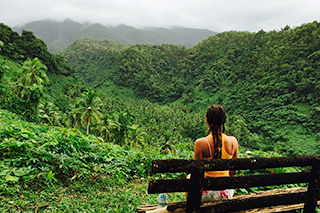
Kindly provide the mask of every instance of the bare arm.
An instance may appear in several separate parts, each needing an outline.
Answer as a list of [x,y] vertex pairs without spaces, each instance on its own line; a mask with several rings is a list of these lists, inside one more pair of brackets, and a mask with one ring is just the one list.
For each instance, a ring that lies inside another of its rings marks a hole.
[[203,157],[202,151],[203,149],[203,143],[199,140],[198,139],[195,143],[194,152],[194,159],[202,159]]
[[[238,158],[238,143],[236,138],[234,138],[232,142],[233,144],[233,150],[234,150],[232,158],[234,158],[232,159]],[[232,176],[236,174],[237,172],[237,170],[230,170],[229,173],[230,176]]]

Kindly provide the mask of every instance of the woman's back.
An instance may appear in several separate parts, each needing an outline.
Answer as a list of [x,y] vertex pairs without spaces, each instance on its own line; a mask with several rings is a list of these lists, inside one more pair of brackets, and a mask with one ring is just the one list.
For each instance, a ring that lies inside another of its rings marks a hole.
[[[224,135],[224,124],[226,120],[226,114],[222,106],[218,105],[212,105],[207,109],[206,116],[206,123],[209,128],[209,135],[205,137],[200,138],[196,140],[194,148],[194,159],[227,159],[238,158],[238,143],[235,137],[231,136]],[[231,199],[234,193],[232,189],[228,189],[220,191],[202,191],[202,201],[210,201],[222,199]],[[233,175],[237,172],[235,171],[230,171],[227,170],[223,171],[205,171],[205,177],[223,177]],[[187,177],[190,178],[190,176]]]
[[[195,144],[194,159],[214,159],[214,143],[212,135],[208,135],[207,137],[204,137],[197,140]],[[238,156],[238,144],[236,138],[232,136],[228,136],[224,134],[222,134],[222,142],[221,159],[228,159],[237,158]],[[233,175],[237,172],[235,171],[209,171],[205,173],[206,178],[207,177],[219,177]]]
[[[195,145],[194,159],[212,159],[215,153],[214,152],[214,142],[211,134],[206,137],[200,138],[196,140]],[[222,141],[222,151],[225,151],[227,155],[231,156],[231,158],[237,158],[238,154],[238,144],[236,138],[232,136],[228,136],[223,134]],[[229,158],[224,158],[227,159],[231,159]]]

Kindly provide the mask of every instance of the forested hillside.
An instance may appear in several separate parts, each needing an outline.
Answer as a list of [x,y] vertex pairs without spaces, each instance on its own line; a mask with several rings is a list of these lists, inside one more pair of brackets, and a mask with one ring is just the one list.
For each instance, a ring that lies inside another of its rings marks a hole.
[[[191,158],[193,138],[204,134],[203,122],[201,116],[180,105],[173,107],[162,106],[142,100],[110,98],[96,92],[77,78],[64,62],[62,57],[51,55],[42,41],[35,38],[31,32],[25,32],[20,36],[5,25],[1,24],[0,45],[0,154],[0,212],[12,211],[17,212],[44,210],[70,212],[88,209],[97,209],[108,212],[133,212],[138,204],[156,201],[156,195],[146,197],[146,180],[150,174],[150,164],[153,158]],[[25,34],[35,39],[26,41]],[[116,49],[123,46],[110,43]],[[37,44],[42,51],[36,54]],[[181,195],[174,195],[175,199],[181,197]],[[59,64],[53,67],[50,62]],[[27,55],[28,51],[35,55]],[[122,204],[129,201],[130,205]],[[64,66],[69,71],[65,73]]]
[[[186,146],[192,147],[193,138],[199,137],[205,131],[200,112],[195,112],[178,104],[172,107],[162,106],[145,101],[121,96],[108,97],[104,94],[95,92],[93,88],[86,85],[74,75],[72,69],[67,66],[60,56],[55,56],[46,51],[45,45],[41,43],[44,51],[37,57],[22,55],[20,60],[14,57],[19,53],[25,54],[24,44],[19,47],[16,42],[24,39],[24,34],[34,35],[29,31],[20,36],[5,25],[1,25],[3,32],[1,52],[1,71],[3,75],[1,81],[2,97],[1,107],[24,116],[30,121],[68,127],[74,127],[87,134],[91,133],[108,141],[123,145],[134,144],[146,145],[155,143],[161,150],[171,146],[180,141],[187,141]],[[128,47],[127,45],[122,45],[111,42],[102,41],[96,47],[92,45],[82,46],[87,54],[81,55],[82,49],[78,49],[78,53],[73,55],[73,60],[79,60],[79,67],[75,67],[84,71],[82,76],[86,82],[91,83],[104,79],[105,70],[98,69],[102,67],[106,68],[117,60],[117,52]],[[55,70],[49,69],[51,65],[41,58],[41,54],[47,54],[49,63],[52,60],[61,65]],[[80,63],[89,60],[96,61],[97,68]],[[66,73],[61,67],[67,67],[70,72]],[[35,49],[34,43],[30,43],[30,49]],[[113,88],[117,91],[121,91],[115,84]],[[104,49],[100,52],[93,51],[100,48]],[[78,47],[76,42],[72,47]],[[96,76],[91,81],[90,76]],[[89,38],[82,41],[89,42]],[[100,76],[99,71],[104,71]],[[126,95],[129,90],[124,90]],[[53,60],[57,58],[62,61]],[[87,72],[89,67],[91,72]]]
[[39,38],[43,40],[48,46],[49,52],[57,53],[64,49],[78,38],[85,37],[100,39],[105,39],[122,43],[143,44],[153,44],[153,45],[166,43],[183,45],[189,47],[196,45],[202,40],[216,34],[216,32],[204,29],[197,29],[180,27],[162,28],[153,28],[137,29],[133,27],[122,24],[114,27],[106,26],[96,23],[84,23],[86,24],[79,23],[70,19],[67,19],[61,22],[50,20],[46,20],[36,21],[12,28],[19,33],[24,30],[31,31]]
[[[64,57],[68,58],[68,61],[73,61],[74,69],[80,71],[76,74],[80,77],[87,83],[94,87],[96,87],[104,83],[107,78],[110,78],[111,72],[120,51],[131,46],[132,45],[126,44],[122,44],[110,41],[104,40],[97,40],[89,38],[80,38],[71,45],[70,45],[69,49],[72,49],[72,51],[64,51]],[[94,61],[94,63],[85,63],[88,61]],[[73,54],[75,50],[78,54]]]
[[[319,54],[320,42],[319,38],[320,26],[317,21],[294,29],[287,27],[279,32],[274,31],[270,32],[259,31],[258,33],[234,32],[226,32],[210,38],[202,42],[190,51],[192,58],[187,60],[188,66],[192,79],[196,81],[194,93],[198,100],[202,98],[196,95],[200,91],[209,91],[209,95],[213,96],[211,100],[220,102],[236,115],[241,116],[251,132],[258,133],[262,140],[256,142],[255,147],[262,143],[267,144],[271,147],[278,148],[282,151],[288,151],[288,144],[292,146],[299,145],[292,150],[296,151],[310,145],[309,139],[315,141],[314,135],[319,133],[319,123],[320,85],[320,71]],[[316,150],[319,142],[319,134],[317,139]],[[248,141],[243,144],[251,145]]]
[[23,115],[29,121],[38,121],[38,106],[43,96],[49,95],[45,91],[52,85],[46,74],[53,76],[58,76],[74,81],[75,77],[72,76],[73,72],[69,66],[64,62],[64,58],[52,54],[47,51],[47,48],[43,41],[35,37],[32,32],[23,31],[21,36],[14,32],[7,26],[1,23],[0,26],[0,62],[1,66],[0,73],[1,73],[0,78],[1,108],[9,109],[13,112]]
[[[68,48],[64,54],[71,66],[75,68],[76,72],[86,72],[86,76],[95,76],[91,69],[80,69],[76,67],[103,63],[108,64],[107,69],[98,71],[105,74],[99,77],[99,83],[90,81],[88,77],[84,79],[89,85],[93,85],[108,94],[108,89],[114,88],[113,84],[128,88],[141,98],[145,98],[153,102],[170,104],[175,102],[185,104],[192,110],[205,108],[212,103],[222,104],[228,110],[231,124],[238,125],[242,128],[237,134],[243,145],[257,148],[270,149],[293,154],[302,152],[307,149],[311,153],[319,147],[319,122],[320,110],[319,105],[320,89],[319,56],[320,40],[318,36],[320,29],[318,21],[292,29],[286,26],[280,31],[250,33],[246,32],[226,32],[213,36],[190,49],[174,45],[133,45],[118,52],[111,61],[108,57],[102,57],[107,52],[100,47],[98,52],[102,52],[98,60],[83,61],[75,60],[69,56],[76,52],[89,58],[91,54],[87,54],[85,48],[79,48],[75,51],[73,45]],[[85,46],[87,42],[79,39],[77,46]],[[92,46],[98,46],[99,41],[90,40]],[[102,85],[101,80],[107,83]]]
[[[176,45],[126,45],[108,41],[85,38],[76,41],[63,53],[64,57],[49,53],[44,42],[34,36],[32,32],[25,31],[19,35],[4,24],[0,25],[0,210],[4,212],[10,210],[19,212],[44,210],[57,211],[101,210],[108,212],[135,212],[135,206],[146,203],[157,203],[156,195],[146,195],[147,179],[159,178],[150,174],[150,163],[153,159],[192,158],[194,141],[206,134],[207,128],[204,121],[205,109],[212,104],[221,104],[227,109],[228,117],[226,125],[227,134],[236,136],[240,145],[240,157],[271,156],[306,154],[319,154],[320,137],[319,133],[320,105],[319,100],[320,24],[315,22],[292,29],[286,27],[280,31],[251,33],[245,32],[225,32],[209,38],[191,49]],[[260,172],[270,173],[281,172],[285,169],[254,171],[239,171],[240,175]],[[183,192],[167,196],[172,201],[185,199]],[[187,174],[165,174],[184,178]],[[240,189],[242,194],[252,189]]]

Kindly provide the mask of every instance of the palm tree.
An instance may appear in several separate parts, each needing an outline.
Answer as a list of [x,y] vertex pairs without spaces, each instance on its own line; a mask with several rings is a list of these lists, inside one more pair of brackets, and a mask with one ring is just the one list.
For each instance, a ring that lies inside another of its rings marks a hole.
[[26,94],[29,93],[29,88],[33,86],[34,84],[40,87],[40,90],[42,85],[47,84],[49,83],[49,79],[46,74],[47,70],[47,67],[37,58],[32,59],[34,60],[27,59],[24,63],[20,70],[20,77],[18,80],[18,84],[19,90],[18,92],[20,97],[22,97]]
[[40,122],[43,123],[49,123],[52,125],[61,125],[60,121],[61,117],[59,114],[58,109],[52,102],[41,102],[39,105],[39,114]]
[[106,115],[103,119],[101,125],[96,126],[95,131],[94,129],[94,134],[97,136],[102,137],[105,141],[112,142],[114,141],[114,132],[112,131],[114,122],[109,118],[109,115]]
[[102,103],[98,95],[98,93],[96,93],[90,90],[84,94],[82,98],[79,99],[77,106],[75,109],[74,113],[77,114],[81,115],[81,121],[85,121],[86,122],[87,134],[88,136],[90,129],[90,124],[91,124],[93,119],[94,119],[99,123],[101,122],[100,118],[102,117],[101,112]]
[[110,120],[110,124],[113,130],[115,130],[115,140],[117,144],[124,145],[128,137],[128,130],[131,129],[131,122],[133,118],[126,112],[121,112],[123,111],[116,113],[114,113],[112,119]]
[[64,114],[65,119],[64,120],[65,126],[70,127],[77,128],[79,130],[81,126],[82,121],[81,120],[81,115],[80,113],[74,105],[72,105],[71,104],[70,109],[66,114]]
[[133,148],[134,146],[141,145],[143,147],[145,147],[145,140],[148,135],[147,134],[144,130],[140,128],[136,125],[132,124],[134,125],[131,125],[129,129],[130,129],[129,135],[130,141],[130,147]]

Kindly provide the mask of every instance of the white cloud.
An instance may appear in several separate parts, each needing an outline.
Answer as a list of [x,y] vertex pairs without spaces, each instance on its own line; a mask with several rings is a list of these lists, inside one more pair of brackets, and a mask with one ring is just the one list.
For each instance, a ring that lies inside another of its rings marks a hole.
[[274,29],[279,29],[287,25],[294,26],[298,26],[304,23],[315,21],[320,21],[320,1],[316,0],[212,0],[110,0],[9,0],[0,0],[0,21],[12,27],[18,24],[49,18],[53,19],[62,20],[66,18],[70,18],[82,22],[86,21],[95,22],[112,25],[125,24],[137,27],[153,26],[158,27],[181,26],[197,28],[204,28],[221,32],[226,30],[257,31],[261,29],[268,31]]

